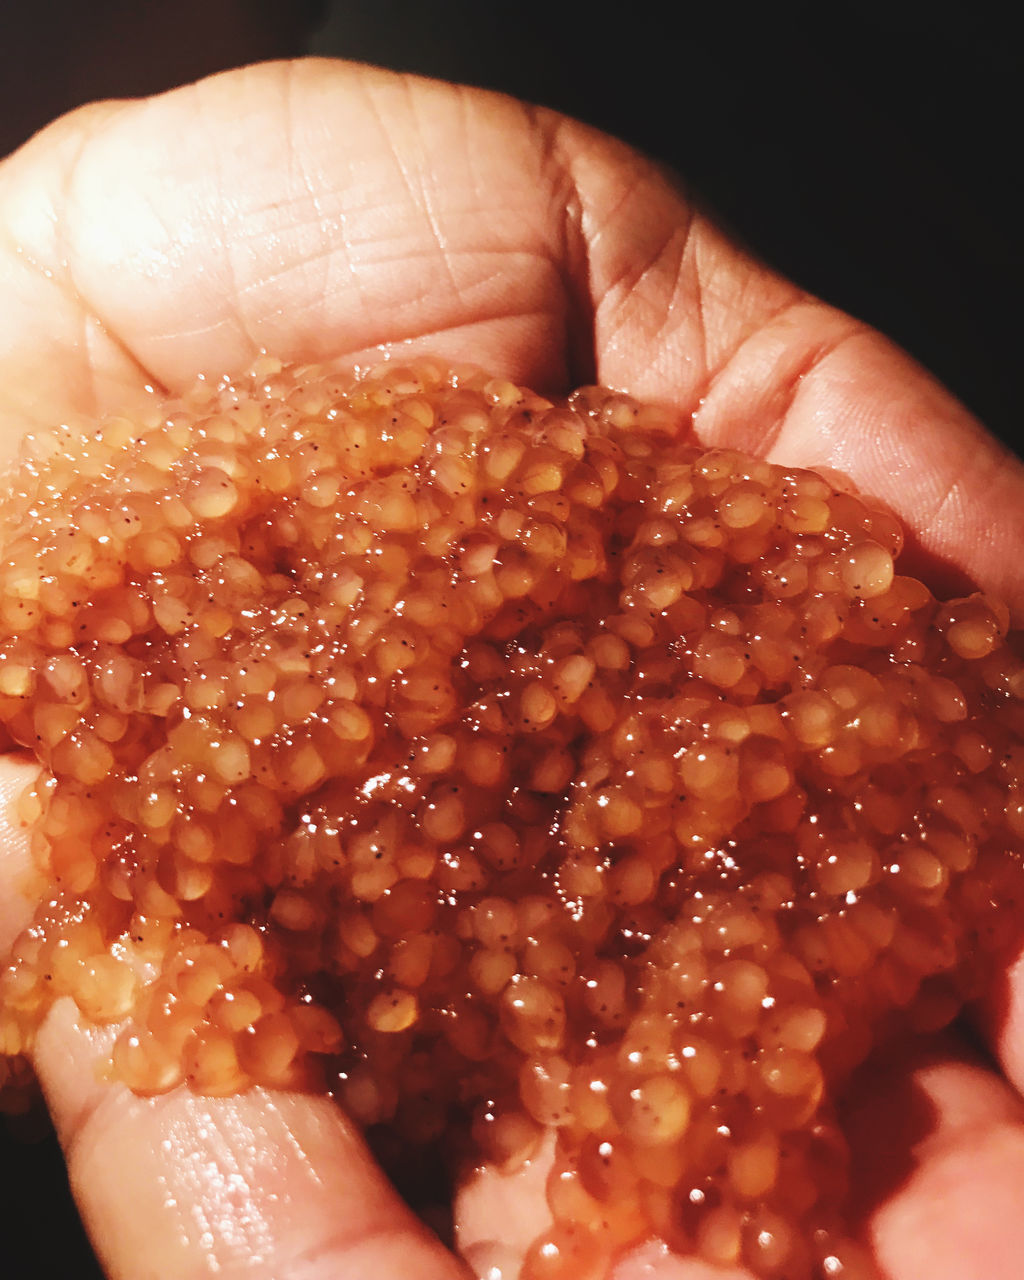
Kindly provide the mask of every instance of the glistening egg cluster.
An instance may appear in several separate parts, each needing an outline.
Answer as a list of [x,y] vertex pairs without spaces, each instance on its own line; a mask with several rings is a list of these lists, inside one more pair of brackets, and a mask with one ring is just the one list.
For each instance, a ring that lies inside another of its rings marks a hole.
[[84,433],[60,427],[32,438],[0,511],[0,723],[43,767],[22,808],[51,898],[13,948],[0,979],[0,1041],[12,1077],[53,999],[69,994],[89,1020],[122,1023],[110,1070],[138,1092],[232,1093],[254,1085],[329,1088],[363,1126],[387,1125],[405,1145],[441,1140],[511,1169],[557,1135],[548,1191],[552,1225],[525,1261],[530,1280],[599,1277],[616,1252],[648,1236],[767,1277],[870,1276],[871,1264],[843,1234],[844,1144],[833,1113],[836,1088],[893,1026],[939,1027],[953,1018],[973,982],[971,956],[1003,926],[989,902],[1016,887],[1015,849],[1024,830],[1023,667],[1005,609],[979,596],[943,603],[898,567],[899,524],[837,480],[687,443],[671,416],[591,387],[558,404],[479,372],[426,361],[351,378],[262,360],[252,373]]

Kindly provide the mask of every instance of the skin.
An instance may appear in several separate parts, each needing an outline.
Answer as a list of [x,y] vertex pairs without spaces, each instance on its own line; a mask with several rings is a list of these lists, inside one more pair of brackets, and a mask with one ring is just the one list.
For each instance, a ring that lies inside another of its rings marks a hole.
[[[91,106],[57,122],[0,166],[0,441],[8,458],[21,435],[39,425],[129,408],[156,390],[183,390],[197,375],[244,369],[263,347],[288,360],[376,358],[378,345],[472,361],[552,394],[593,379],[675,407],[703,443],[734,445],[788,464],[838,468],[896,511],[911,533],[908,564],[955,588],[969,578],[1008,601],[1018,622],[1024,614],[1022,506],[1024,470],[923,371],[879,335],[803,293],[733,246],[658,168],[625,147],[578,124],[500,97],[339,63],[308,61],[232,72],[151,100]],[[112,1031],[82,1028],[68,1004],[57,1005],[40,1033],[35,1058],[85,1222],[109,1276],[124,1279],[447,1280],[468,1274],[389,1189],[348,1120],[321,1098],[256,1090],[240,1098],[202,1099],[183,1091],[139,1100],[97,1074]],[[1024,982],[1014,966],[993,978],[1001,997],[979,1015],[987,1057],[954,1036],[898,1048],[875,1066],[848,1103],[863,1232],[889,1280],[1015,1279],[1024,1242],[1015,1189],[1024,1183]],[[511,1179],[486,1169],[468,1178],[455,1206],[460,1245],[488,1280],[512,1280],[523,1248],[545,1223],[538,1165]],[[10,811],[0,822],[0,952],[30,916],[33,893],[24,833]],[[672,1255],[655,1243],[613,1263],[614,1280],[743,1280]],[[6,801],[32,772],[24,760],[0,761],[0,801]]]

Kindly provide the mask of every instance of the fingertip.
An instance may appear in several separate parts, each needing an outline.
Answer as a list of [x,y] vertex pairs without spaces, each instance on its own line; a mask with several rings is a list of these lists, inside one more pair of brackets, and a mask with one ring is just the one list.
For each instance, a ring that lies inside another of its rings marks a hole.
[[852,1139],[851,1181],[866,1235],[884,1274],[894,1280],[960,1280],[969,1275],[985,1276],[987,1280],[1018,1280],[1024,1243],[1024,1226],[1016,1207],[1024,1172],[1024,1103],[1005,1081],[950,1036],[897,1049],[891,1059],[864,1069],[843,1124]]
[[140,1097],[104,1077],[113,1030],[86,1028],[69,1000],[57,1003],[39,1034],[34,1061],[67,1158],[70,1182],[89,1235],[111,1280],[194,1280],[206,1276],[227,1280],[381,1280],[466,1280],[465,1269],[399,1198],[373,1160],[359,1132],[328,1097],[260,1089],[227,1098],[201,1097],[182,1087],[158,1097]]

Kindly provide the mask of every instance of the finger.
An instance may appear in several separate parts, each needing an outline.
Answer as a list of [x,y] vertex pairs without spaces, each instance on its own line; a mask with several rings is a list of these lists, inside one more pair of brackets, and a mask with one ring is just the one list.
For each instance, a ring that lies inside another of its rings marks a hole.
[[721,368],[695,418],[695,427],[706,441],[764,454],[772,461],[815,468],[829,466],[851,477],[862,491],[890,506],[913,537],[905,563],[911,571],[925,573],[937,589],[959,594],[977,584],[1008,601],[1019,622],[1024,614],[1024,591],[1016,566],[1024,549],[1024,530],[1018,516],[1024,496],[1024,466],[928,374],[882,336],[818,305],[800,306],[769,319]]
[[[464,1269],[419,1222],[384,1179],[354,1126],[329,1099],[292,1092],[255,1089],[234,1098],[203,1098],[183,1089],[155,1098],[141,1098],[103,1077],[117,1028],[89,1026],[80,1021],[71,1001],[57,1003],[39,1032],[32,1058],[67,1160],[70,1183],[95,1249],[113,1280],[173,1280],[211,1276],[252,1280],[388,1280],[391,1276],[422,1280],[464,1280]],[[36,768],[11,757],[0,757],[0,945],[7,944],[31,920],[33,904],[28,832],[10,801],[35,777]]]
[[1017,1280],[1024,1243],[1024,1223],[1019,1212],[1019,1190],[1024,1174],[1024,1107],[1018,1094],[991,1070],[949,1038],[937,1044],[909,1046],[885,1064],[875,1062],[865,1069],[844,1116],[853,1149],[852,1177],[867,1236],[890,1280],[962,1280],[966,1276],[985,1276],[987,1280]]
[[[989,974],[984,994],[971,1010],[972,1017],[1008,1079],[1019,1092],[1024,1093],[1024,954],[1016,954],[1003,969],[997,967]],[[1013,913],[1011,919],[1016,919],[1018,903],[1003,900],[1000,894],[999,906],[1002,913]],[[1015,951],[1020,951],[1019,942]]]
[[547,1179],[554,1162],[555,1146],[553,1133],[549,1133],[538,1151],[519,1166],[506,1171],[487,1162],[477,1166],[459,1183],[453,1208],[456,1240],[459,1251],[476,1274],[491,1280],[511,1280],[518,1275],[530,1246],[552,1222],[546,1194]]
[[111,1048],[111,1031],[82,1026],[70,1001],[57,1004],[41,1031],[33,1058],[66,1156],[71,1186],[98,1255],[112,1280],[174,1280],[207,1276],[255,1280],[391,1280],[465,1280],[465,1270],[420,1223],[384,1179],[355,1128],[330,1099],[259,1088],[232,1098],[203,1098],[184,1089],[147,1099],[102,1079],[102,1066]]

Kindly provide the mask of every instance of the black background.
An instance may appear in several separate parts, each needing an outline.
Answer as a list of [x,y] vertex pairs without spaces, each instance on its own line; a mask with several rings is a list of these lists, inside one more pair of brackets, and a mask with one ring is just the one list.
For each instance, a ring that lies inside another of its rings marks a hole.
[[[314,51],[491,87],[555,107],[605,128],[669,163],[742,241],[803,286],[884,330],[924,363],[1019,453],[1021,449],[1019,304],[1024,276],[1021,246],[1020,109],[1021,62],[1008,7],[990,5],[808,4],[628,4],[611,17],[591,18],[596,7],[552,3],[471,3],[467,0],[181,0],[173,4],[104,0],[20,4],[0,3],[0,154],[9,151],[55,115],[93,97],[142,95],[245,61]],[[54,1144],[0,1146],[0,1274],[7,1280],[93,1280],[97,1276],[67,1197]]]

